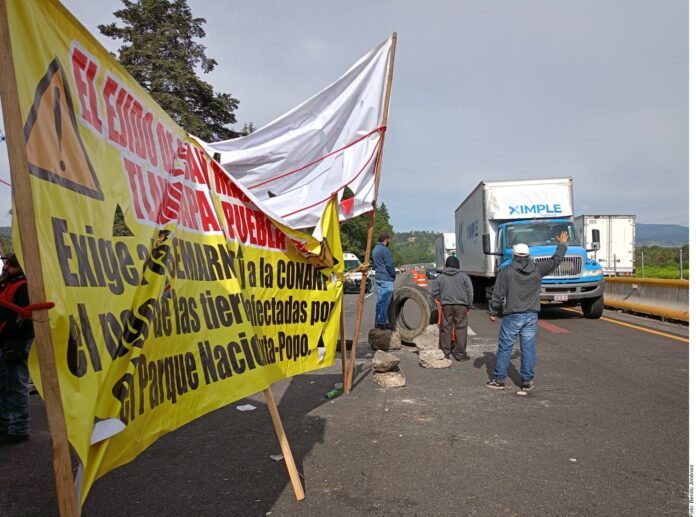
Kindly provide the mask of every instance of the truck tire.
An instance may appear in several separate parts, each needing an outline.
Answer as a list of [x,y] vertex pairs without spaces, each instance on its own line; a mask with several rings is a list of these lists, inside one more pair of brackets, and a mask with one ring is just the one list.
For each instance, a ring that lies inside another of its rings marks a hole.
[[[437,322],[438,318],[438,309],[433,297],[428,289],[414,285],[404,285],[394,290],[388,312],[389,321],[391,325],[399,330],[402,341],[411,342],[419,335],[424,332],[427,326]],[[403,312],[404,306],[409,300],[413,301],[418,310],[418,317],[411,319],[415,321],[407,321]]]
[[581,301],[581,306],[583,314],[585,318],[592,319],[597,319],[601,317],[603,312],[604,306],[604,300],[603,296],[595,298],[589,298]]

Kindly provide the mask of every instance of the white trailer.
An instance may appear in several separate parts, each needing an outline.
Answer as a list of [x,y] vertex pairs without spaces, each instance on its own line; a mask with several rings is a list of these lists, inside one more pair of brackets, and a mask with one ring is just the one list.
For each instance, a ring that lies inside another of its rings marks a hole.
[[610,276],[621,276],[635,274],[635,258],[634,254],[635,242],[635,215],[582,215],[575,218],[576,226],[582,242],[585,247],[589,247],[593,228],[599,230],[602,242],[600,249],[591,253],[590,256],[601,264],[605,275]]
[[439,234],[435,240],[435,258],[436,256],[435,264],[436,268],[441,270],[444,269],[446,259],[453,254],[456,255],[456,241],[454,232],[446,233]]
[[[489,235],[492,251],[502,254],[505,250],[505,237],[502,233],[504,224],[518,220],[553,219],[571,219],[573,211],[572,178],[560,178],[555,179],[520,180],[516,181],[482,181],[455,211],[456,243],[460,268],[468,274],[483,277],[494,278],[502,261],[500,256],[484,253],[482,242],[483,235]],[[507,243],[509,247],[515,243]]]

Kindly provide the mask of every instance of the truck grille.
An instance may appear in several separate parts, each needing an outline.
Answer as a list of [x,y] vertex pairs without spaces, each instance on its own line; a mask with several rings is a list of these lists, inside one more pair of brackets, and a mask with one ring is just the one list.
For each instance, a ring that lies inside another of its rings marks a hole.
[[[576,276],[580,274],[582,270],[582,257],[578,256],[571,256],[569,257],[565,257],[556,269],[546,276],[549,277],[561,277]],[[543,256],[539,257],[534,257],[535,262],[539,264],[546,263],[550,263],[552,259],[551,256]]]

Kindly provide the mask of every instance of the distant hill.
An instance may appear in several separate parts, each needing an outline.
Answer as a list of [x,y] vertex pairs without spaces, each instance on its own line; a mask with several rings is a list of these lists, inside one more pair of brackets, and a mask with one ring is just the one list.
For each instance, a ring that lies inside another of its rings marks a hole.
[[435,251],[434,242],[439,233],[431,231],[412,231],[410,232],[396,232],[391,240],[390,244],[398,254],[401,259],[403,264],[415,264],[435,262]]
[[649,246],[678,247],[689,243],[689,230],[687,226],[676,225],[672,224],[644,224],[636,223],[636,246]]

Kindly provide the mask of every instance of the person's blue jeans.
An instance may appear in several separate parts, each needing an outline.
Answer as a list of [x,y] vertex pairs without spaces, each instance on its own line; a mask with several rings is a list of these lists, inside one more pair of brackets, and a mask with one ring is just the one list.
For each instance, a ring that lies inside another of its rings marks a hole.
[[499,340],[494,378],[501,383],[506,378],[512,352],[517,336],[520,336],[521,362],[520,374],[523,381],[531,381],[534,377],[534,369],[536,362],[536,338],[538,315],[535,311],[505,315],[503,319],[499,334]]
[[29,339],[25,345],[24,353],[19,358],[7,359],[6,354],[0,351],[0,431],[13,435],[28,435],[30,422],[29,401],[29,374],[27,360],[28,352],[33,340]]
[[394,283],[392,282],[381,280],[375,280],[377,301],[376,302],[375,326],[384,325],[389,325],[388,314],[388,310],[392,296]]

